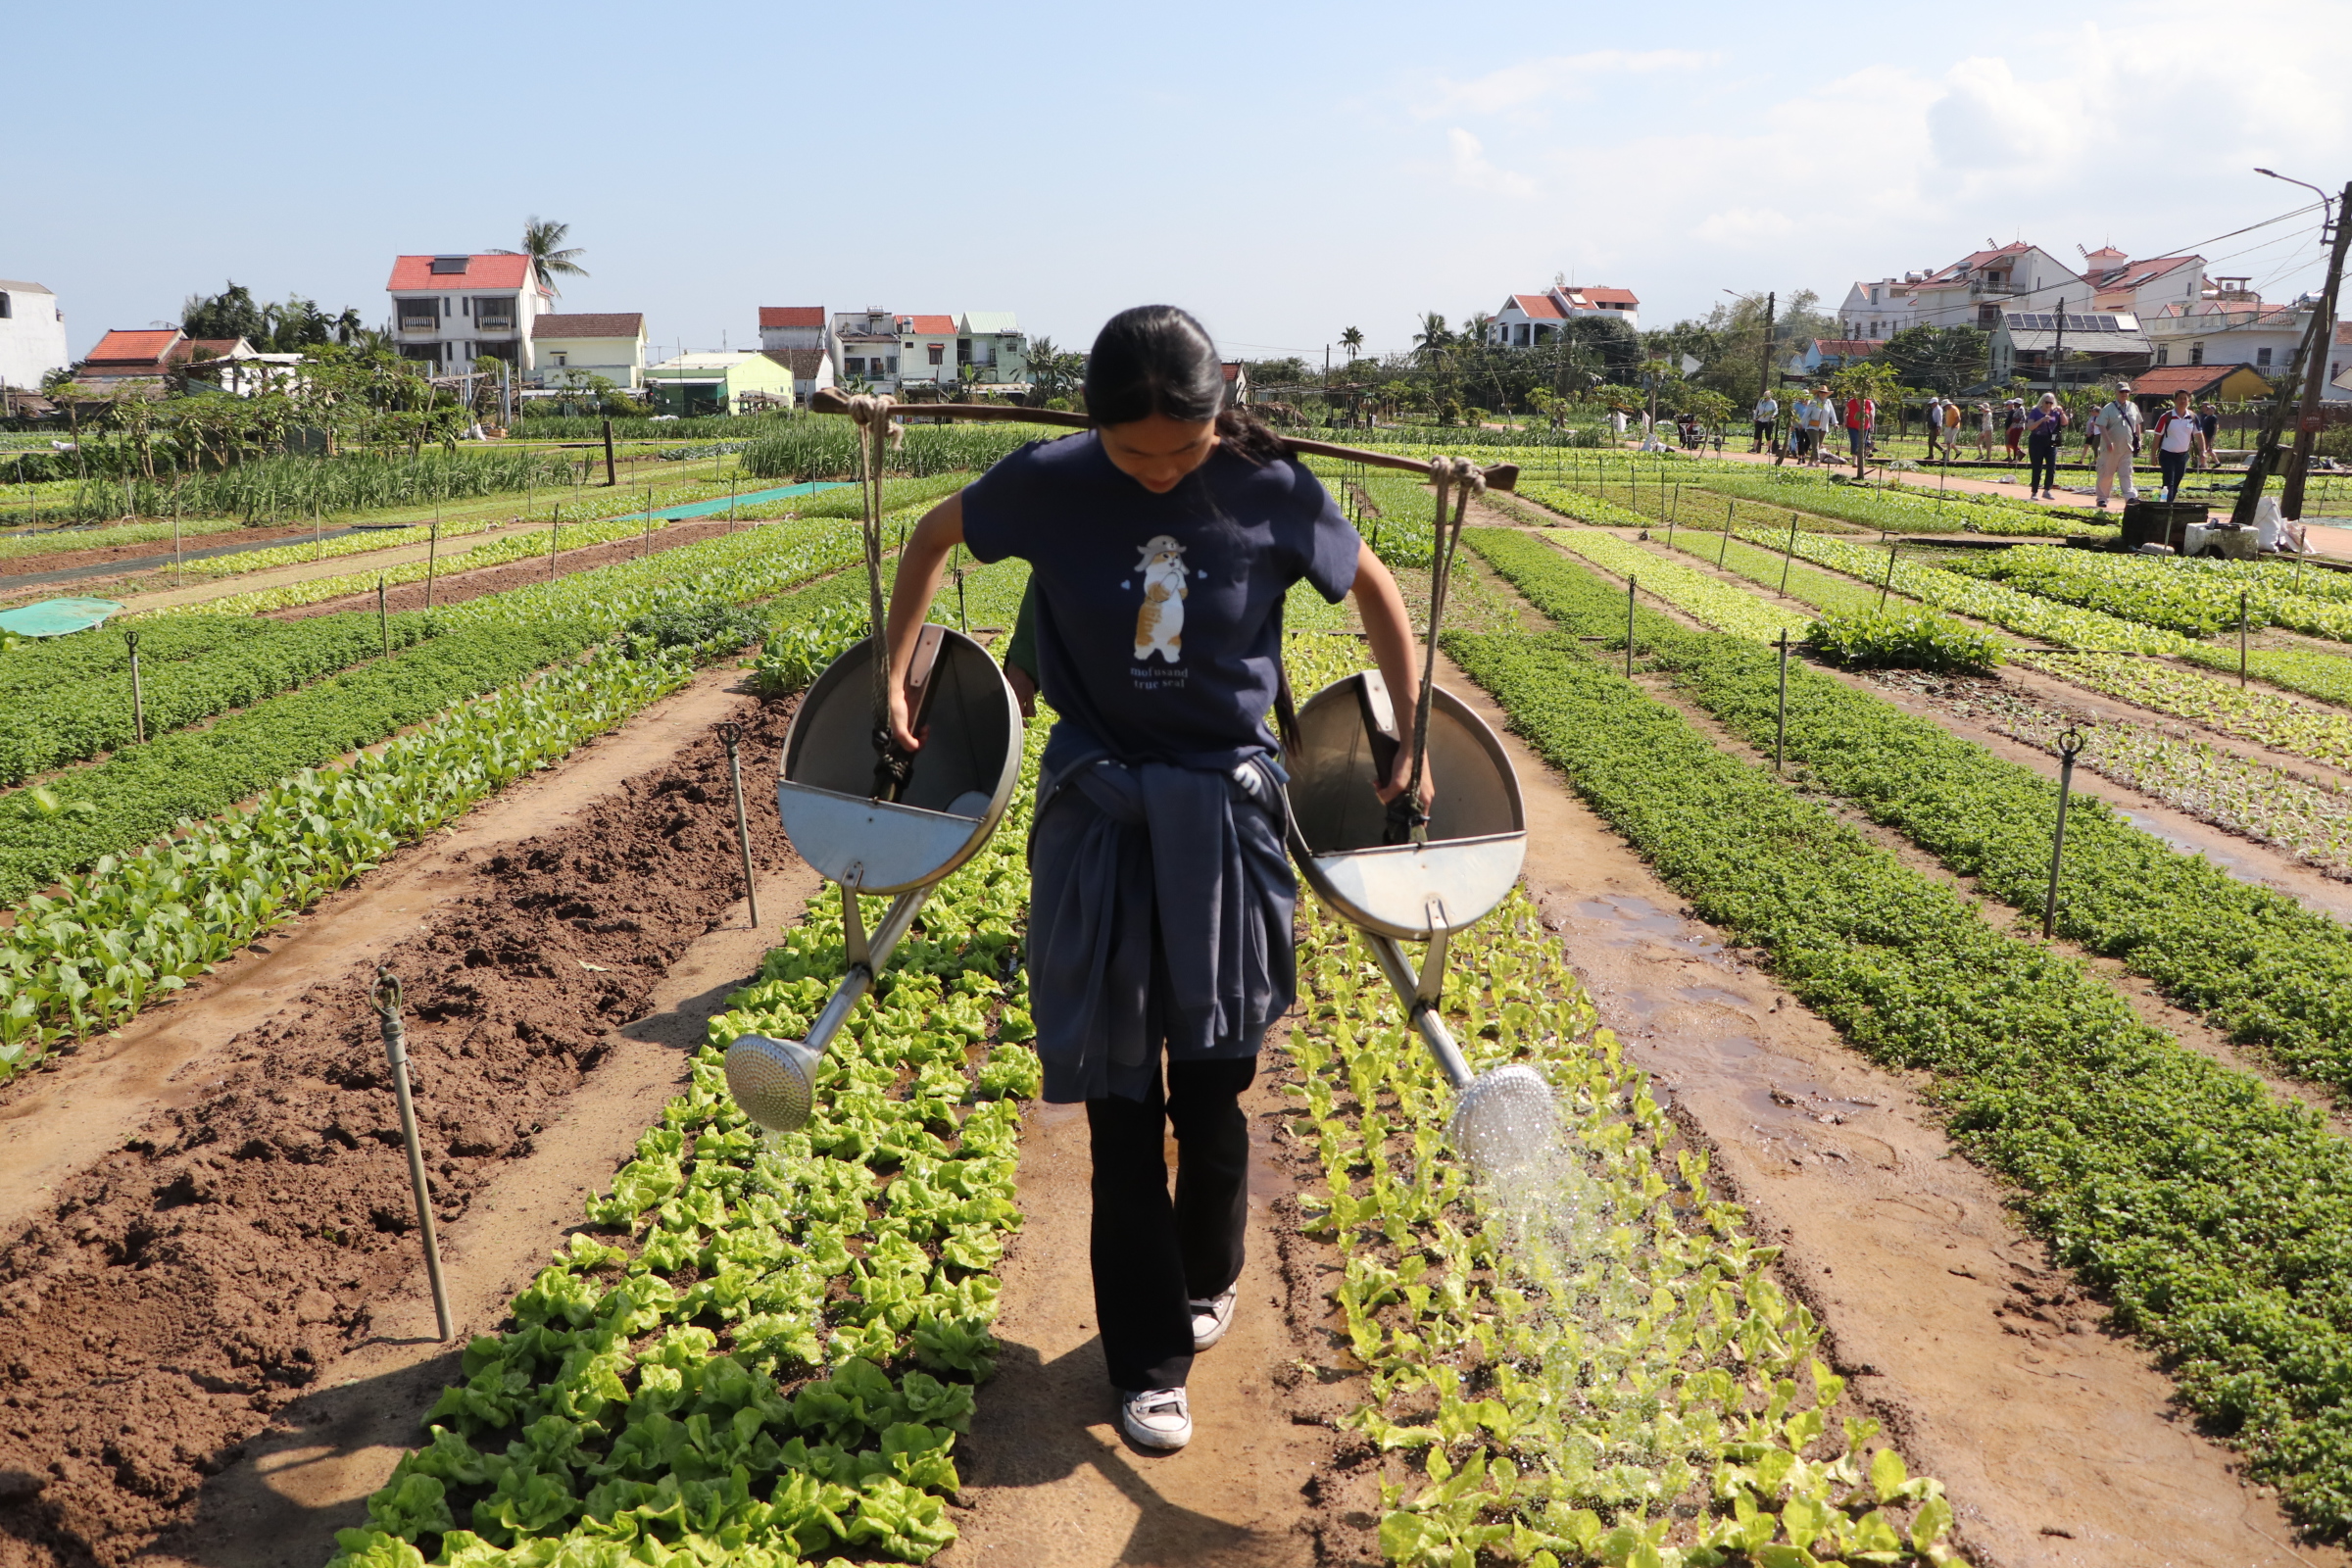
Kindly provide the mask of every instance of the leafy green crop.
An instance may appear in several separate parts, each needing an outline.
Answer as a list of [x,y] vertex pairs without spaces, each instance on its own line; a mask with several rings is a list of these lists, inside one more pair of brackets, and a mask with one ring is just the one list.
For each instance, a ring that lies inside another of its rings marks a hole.
[[2309,573],[2311,592],[2299,591],[2294,568],[2274,563],[2161,558],[2041,547],[1969,553],[1940,563],[1945,568],[2203,639],[2238,627],[2242,604],[2248,625],[2256,630],[2276,624],[2338,641],[2352,639],[2352,582],[2316,569]]
[[[404,612],[381,624],[373,613],[349,613],[289,622],[262,620],[224,622],[213,616],[174,616],[137,622],[146,734],[163,735],[381,655],[387,639],[394,651],[406,650],[435,635],[437,622],[421,614]],[[0,660],[0,786],[132,744],[135,736],[127,646],[122,633],[102,630],[45,643]],[[59,647],[68,657],[40,657]]]
[[1950,618],[1906,606],[1884,612],[1867,612],[1857,614],[1830,614],[1811,624],[1804,639],[1807,647],[1831,662],[1852,667],[1887,667],[1986,674],[2003,661],[2003,643],[1992,636]]
[[[724,1093],[722,1047],[739,1033],[803,1034],[842,970],[840,896],[828,889],[710,1029],[691,1082],[586,1213],[610,1240],[579,1234],[513,1303],[511,1328],[467,1347],[463,1373],[427,1416],[430,1444],[406,1455],[369,1504],[369,1526],[341,1532],[332,1568],[538,1568],[560,1562],[654,1568],[784,1567],[822,1552],[921,1562],[956,1537],[941,1499],[959,1488],[953,1447],[973,1415],[973,1386],[993,1371],[996,1266],[1013,1227],[1017,1098],[1038,1092],[1016,931],[1026,884],[1022,823],[1008,819],[994,841],[942,887],[823,1062],[814,1116],[802,1134],[760,1134]],[[1033,788],[1038,735],[1033,731],[1021,802]]]
[[1545,537],[1620,577],[1635,576],[1640,588],[1669,602],[1718,629],[1760,642],[1775,642],[1784,631],[1802,636],[1813,620],[1801,612],[1774,606],[1707,574],[1596,529],[1553,529]]
[[[458,710],[331,774],[282,764],[294,746],[380,740],[383,728],[353,738],[356,720],[320,696],[354,688],[332,682],[261,705],[211,730],[168,739],[37,790],[1,798],[0,845],[15,845],[21,874],[39,847],[87,856],[87,875],[63,875],[58,893],[25,899],[0,942],[0,1068],[13,1069],[54,1042],[117,1025],[239,946],[524,771],[541,766],[684,682],[697,661],[734,651],[722,642],[632,657],[611,647],[543,680],[511,686],[487,703]],[[651,563],[631,563],[554,585],[458,607],[473,622],[417,650],[470,650],[480,663],[451,662],[360,687],[377,723],[412,710],[421,719],[483,686],[484,667],[529,671],[534,654],[559,658],[592,612],[611,625],[647,610],[773,595],[844,561],[855,548],[844,529],[820,529],[790,551],[749,535],[698,545],[704,569],[673,584]],[[260,791],[255,808],[205,822],[179,818],[177,836],[126,856],[117,852],[174,824],[159,805],[203,787],[224,793],[227,803]],[[785,617],[832,604],[839,578],[784,602]],[[311,700],[302,728],[266,722],[293,699]],[[191,777],[155,765],[157,756],[190,759]],[[399,670],[410,654],[372,666],[370,673]],[[517,622],[501,641],[501,621]]]
[[[1936,1481],[1909,1479],[1891,1448],[1869,1449],[1878,1422],[1833,1417],[1844,1385],[1815,1358],[1821,1329],[1771,1278],[1778,1250],[1756,1245],[1741,1210],[1708,1195],[1705,1152],[1681,1148],[1642,1072],[1628,1063],[1525,894],[1519,894],[1456,941],[1441,1005],[1477,1070],[1524,1060],[1550,1080],[1563,1120],[1562,1157],[1533,1189],[1496,1193],[1472,1183],[1445,1147],[1451,1095],[1348,929],[1316,907],[1303,910],[1300,975],[1308,1016],[1290,1035],[1289,1052],[1302,1078],[1295,1133],[1319,1151],[1326,1188],[1301,1200],[1314,1232],[1334,1236],[1347,1261],[1331,1292],[1350,1353],[1369,1373],[1364,1399],[1342,1423],[1383,1450],[1425,1450],[1417,1485],[1385,1484],[1380,1543],[1392,1562],[1447,1566],[1481,1552],[1527,1562],[1648,1560],[1693,1567],[1804,1549],[1823,1559],[1872,1552],[1936,1555],[1951,1513]],[[1318,684],[1362,662],[1352,639],[1293,638],[1292,661],[1302,685]],[[1691,1520],[1690,1494],[1703,1484],[1708,1506]]]
[[[1960,894],[1924,878],[1771,776],[1719,751],[1685,720],[1558,633],[1536,637],[1454,635],[1447,646],[1573,785],[1708,920],[1767,952],[1785,984],[1875,1059],[1933,1072],[1956,1142],[2021,1189],[2020,1210],[2064,1262],[2114,1302],[2116,1321],[2164,1353],[2185,1400],[2246,1450],[2252,1472],[2278,1485],[2299,1518],[2331,1535],[2352,1530],[2352,1398],[2332,1368],[2352,1358],[2352,1149],[2315,1113],[2142,1023],[2122,997],[2075,962],[1994,927]],[[2344,980],[2307,985],[2277,953],[2331,967],[2346,938],[2286,902],[2164,850],[2083,801],[2070,823],[2066,921],[2078,938],[2145,963],[2230,1027],[2266,1034],[2276,1051],[2333,1051]],[[2047,783],[2037,822],[1997,773],[1956,754],[1960,743],[1905,730],[1894,712],[1859,731],[1836,682],[1791,674],[1790,740],[1821,780],[1949,855],[1974,833],[1989,892],[2009,897],[2023,839],[2004,838],[1977,804],[1994,791],[2027,832],[2047,822]],[[1493,532],[1475,544],[1556,616],[1597,615],[1614,597],[1531,538]],[[1736,639],[1710,636],[1676,678],[1723,688],[1726,721],[1753,732],[1758,649]],[[1671,637],[1702,638],[1658,619],[1643,634],[1672,662]]]

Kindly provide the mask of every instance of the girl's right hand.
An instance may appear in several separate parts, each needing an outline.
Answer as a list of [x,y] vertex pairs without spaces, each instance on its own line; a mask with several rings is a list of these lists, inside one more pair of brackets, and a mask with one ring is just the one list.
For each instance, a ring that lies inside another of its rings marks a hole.
[[920,751],[922,742],[909,729],[908,700],[905,682],[895,679],[890,682],[889,703],[889,719],[892,736],[899,747],[909,755]]

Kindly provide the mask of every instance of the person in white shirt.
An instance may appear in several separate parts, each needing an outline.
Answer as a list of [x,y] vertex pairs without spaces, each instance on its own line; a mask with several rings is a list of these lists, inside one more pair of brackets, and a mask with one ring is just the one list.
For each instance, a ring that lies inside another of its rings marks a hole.
[[2088,433],[2096,447],[2096,478],[2094,492],[2097,508],[2108,510],[2111,490],[2120,487],[2125,502],[2137,500],[2132,463],[2141,435],[2141,417],[2132,399],[2130,383],[2119,383],[2110,401],[2099,409],[2088,421]]
[[2202,452],[2205,440],[2198,418],[2190,406],[2191,394],[2185,389],[2175,392],[2173,406],[2158,416],[2154,430],[2161,475],[2163,500],[2169,502],[2177,501],[2192,454]]
[[1840,416],[1838,406],[1827,385],[1814,387],[1813,438],[1810,444],[1809,465],[1818,466],[1827,461],[1827,448],[1839,424]]
[[1750,451],[1761,453],[1775,436],[1780,405],[1768,390],[1754,406],[1753,416],[1754,441]]
[[1996,413],[1991,402],[1985,401],[1979,404],[1977,410],[1979,424],[1978,442],[1982,461],[1988,463],[1993,459]]
[[1928,402],[1925,413],[1928,449],[1927,453],[1928,461],[1933,462],[1937,457],[1944,430],[1943,402],[1940,395],[1934,395]]

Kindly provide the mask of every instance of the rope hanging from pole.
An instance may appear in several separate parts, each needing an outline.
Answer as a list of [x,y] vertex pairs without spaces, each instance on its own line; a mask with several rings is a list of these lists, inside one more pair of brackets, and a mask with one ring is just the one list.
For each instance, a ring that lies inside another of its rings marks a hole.
[[858,428],[859,478],[862,514],[862,539],[868,582],[870,626],[873,649],[871,691],[873,738],[876,760],[874,788],[876,799],[894,800],[909,779],[913,760],[899,747],[891,727],[889,695],[890,663],[886,635],[887,612],[882,579],[883,530],[883,479],[886,452],[895,442],[894,400],[887,395],[858,395],[850,398],[849,414]]

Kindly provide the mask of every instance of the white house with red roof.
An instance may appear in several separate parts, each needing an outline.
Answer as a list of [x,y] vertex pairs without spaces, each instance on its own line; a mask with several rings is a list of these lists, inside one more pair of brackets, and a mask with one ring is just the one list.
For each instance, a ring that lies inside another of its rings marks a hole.
[[2001,311],[2052,310],[2063,297],[2075,309],[2083,309],[2092,289],[2081,274],[2035,245],[2021,241],[1978,251],[1942,268],[1853,283],[1838,314],[1846,338],[1882,340],[1912,326],[1974,326],[1990,331],[1999,325]]
[[898,318],[898,330],[900,343],[898,386],[926,382],[951,388],[959,380],[958,332],[956,317],[950,315],[910,315]]
[[1532,347],[1565,335],[1567,321],[1574,318],[1608,315],[1625,321],[1630,328],[1639,331],[1639,299],[1631,290],[1612,286],[1555,286],[1540,294],[1509,295],[1489,325],[1487,341],[1494,346],[1514,348]]
[[2135,261],[2111,246],[2084,252],[2083,277],[2094,290],[2094,310],[2105,313],[2130,313],[2145,318],[2173,306],[2194,306],[2208,292],[2203,257],[2193,255],[2162,257]]
[[489,357],[505,361],[528,377],[536,371],[532,336],[535,319],[554,311],[554,292],[537,282],[529,257],[504,254],[442,254],[397,256],[387,286],[394,315],[389,328],[401,355],[448,373],[471,368],[476,358]]

